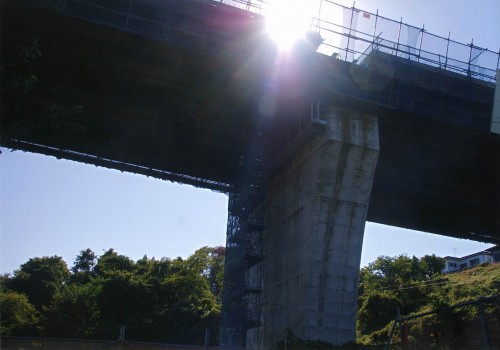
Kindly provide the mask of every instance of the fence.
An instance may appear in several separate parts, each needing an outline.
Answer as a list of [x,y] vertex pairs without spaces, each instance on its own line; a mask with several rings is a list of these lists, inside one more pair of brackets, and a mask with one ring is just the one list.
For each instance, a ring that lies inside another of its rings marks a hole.
[[421,349],[454,350],[466,349],[471,350],[487,350],[500,349],[500,295],[493,296],[461,303],[450,307],[406,317],[398,317],[394,322],[385,350],[406,350]]
[[[29,350],[33,349],[40,350],[118,350],[126,349],[131,350],[228,350],[227,348],[215,347],[193,346],[178,345],[155,343],[128,341],[105,341],[93,340],[71,339],[44,338],[22,337],[6,337],[2,336],[0,347],[3,350]],[[230,350],[244,350],[237,348],[233,348]]]

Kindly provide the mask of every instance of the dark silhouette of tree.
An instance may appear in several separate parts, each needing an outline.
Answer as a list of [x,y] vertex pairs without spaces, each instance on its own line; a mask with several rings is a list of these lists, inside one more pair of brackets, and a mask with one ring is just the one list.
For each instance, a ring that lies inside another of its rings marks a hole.
[[73,265],[71,269],[72,274],[71,277],[71,282],[81,284],[85,284],[91,281],[95,275],[94,271],[94,267],[97,261],[97,257],[91,249],[88,248],[79,252],[81,253],[76,257]]
[[60,256],[51,256],[53,257],[32,258],[27,262],[21,265],[20,269],[15,271],[13,277],[10,282],[10,286],[12,290],[25,294],[38,311],[41,311],[43,306],[49,305],[55,293],[61,290],[70,277],[70,273],[66,264]]
[[95,254],[91,249],[87,248],[87,249],[80,251],[80,253],[75,259],[74,265],[71,269],[72,273],[74,274],[79,272],[92,273],[94,267],[96,263],[97,256]]

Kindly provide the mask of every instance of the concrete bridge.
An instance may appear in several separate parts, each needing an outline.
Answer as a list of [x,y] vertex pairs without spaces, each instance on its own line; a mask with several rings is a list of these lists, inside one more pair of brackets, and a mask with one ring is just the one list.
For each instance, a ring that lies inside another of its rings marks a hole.
[[[358,273],[365,220],[451,236],[490,242],[500,242],[500,116],[498,90],[495,98],[498,63],[481,67],[476,58],[480,55],[495,54],[471,45],[467,62],[421,49],[424,32],[412,42],[397,42],[347,26],[337,26],[318,19],[317,30],[338,34],[339,44],[324,43],[312,32],[283,55],[265,33],[263,18],[254,12],[260,7],[243,9],[211,1],[120,0],[112,2],[84,0],[11,1],[3,1],[1,14],[3,87],[1,145],[194,185],[230,194],[227,240],[225,291],[221,330],[221,344],[230,346],[269,347],[281,338],[286,327],[302,338],[319,339],[338,344],[354,340]],[[36,85],[29,82],[32,73],[37,79]],[[341,8],[355,17],[356,10]]]

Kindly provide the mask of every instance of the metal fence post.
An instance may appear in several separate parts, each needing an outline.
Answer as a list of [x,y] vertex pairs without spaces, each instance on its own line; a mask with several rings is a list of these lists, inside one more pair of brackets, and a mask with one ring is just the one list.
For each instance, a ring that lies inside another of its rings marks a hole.
[[492,350],[491,338],[490,335],[488,325],[487,318],[485,310],[484,301],[482,298],[479,303],[479,310],[481,322],[482,325],[485,344],[485,349],[488,350]]
[[396,317],[395,319],[389,335],[388,340],[384,348],[384,350],[388,350],[393,336],[396,328],[399,322],[400,318],[400,309],[401,308],[397,307],[396,312]]

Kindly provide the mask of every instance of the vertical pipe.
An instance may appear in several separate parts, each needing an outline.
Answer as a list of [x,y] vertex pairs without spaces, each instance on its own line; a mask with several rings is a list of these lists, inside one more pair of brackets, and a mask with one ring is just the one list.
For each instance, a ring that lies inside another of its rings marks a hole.
[[419,62],[420,61],[421,51],[423,41],[423,37],[425,32],[425,25],[423,25],[421,30],[422,32],[419,48],[419,53],[417,58],[417,62]]
[[320,28],[321,30],[321,13],[323,0],[320,0],[318,11],[317,18],[317,27],[319,35],[321,33]]
[[449,31],[448,37],[447,40],[447,46],[446,50],[445,65],[444,67],[446,70],[447,66],[447,62],[449,49],[450,37],[451,32]]
[[399,48],[400,39],[402,24],[402,17],[401,17],[399,25],[398,36],[397,44],[396,49],[396,56],[398,56]]
[[376,30],[378,21],[378,8],[375,15],[375,21],[373,33],[373,41],[375,41],[376,34]]
[[473,39],[472,37],[471,41],[469,53],[468,68],[467,72],[467,76],[471,76],[471,65],[472,55],[473,43]]
[[346,48],[345,61],[347,61],[347,55],[349,50],[350,40],[352,28],[353,17],[355,6],[355,0],[351,9],[351,17],[349,26],[349,30],[347,44]]
[[[500,66],[500,50],[499,48],[497,59],[497,71],[499,70]],[[496,78],[496,75],[495,76]]]

